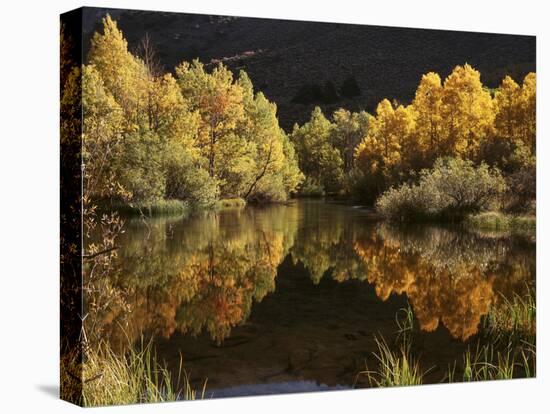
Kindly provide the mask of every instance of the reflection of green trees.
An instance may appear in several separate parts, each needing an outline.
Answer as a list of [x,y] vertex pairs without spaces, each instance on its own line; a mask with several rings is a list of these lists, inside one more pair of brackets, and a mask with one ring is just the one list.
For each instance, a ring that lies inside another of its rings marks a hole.
[[358,226],[350,217],[349,209],[342,209],[329,204],[320,204],[316,202],[304,202],[301,206],[299,219],[301,223],[294,245],[291,250],[293,263],[301,262],[308,271],[313,283],[318,284],[325,273],[329,271],[334,279],[341,281],[352,279],[366,280],[365,267],[353,249],[353,243],[359,234],[370,231],[371,227]]
[[121,307],[112,307],[101,316],[101,326],[96,327],[113,341],[122,340],[120,326],[133,339],[144,331],[167,337],[176,331],[197,335],[205,329],[218,343],[228,336],[232,327],[245,320],[249,314],[253,303],[261,301],[266,294],[274,290],[277,267],[283,260],[293,242],[296,220],[292,218],[296,211],[294,207],[276,206],[268,209],[253,210],[210,212],[182,221],[161,219],[152,221],[146,226],[139,222],[128,222],[126,236],[122,243],[124,248],[120,253],[121,267],[115,285],[126,293],[127,302],[130,312]]

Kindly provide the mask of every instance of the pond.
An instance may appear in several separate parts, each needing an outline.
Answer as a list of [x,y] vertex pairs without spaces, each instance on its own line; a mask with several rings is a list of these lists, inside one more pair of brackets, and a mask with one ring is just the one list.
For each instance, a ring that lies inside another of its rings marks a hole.
[[440,382],[454,361],[461,361],[464,350],[478,343],[483,319],[493,304],[523,292],[535,283],[535,242],[529,239],[493,233],[480,233],[456,227],[427,225],[397,226],[375,220],[368,210],[356,206],[320,200],[294,200],[286,204],[207,212],[187,218],[132,219],[126,221],[118,253],[117,270],[111,282],[125,299],[119,303],[115,298],[94,328],[116,349],[123,349],[129,342],[138,343],[141,337],[153,338],[158,358],[174,373],[178,371],[181,355],[184,367],[197,389],[208,378],[206,396],[217,397],[368,387],[367,379],[358,373],[375,365],[376,337],[392,341],[397,334],[399,321],[410,306],[417,331],[414,346],[426,373],[424,383]]

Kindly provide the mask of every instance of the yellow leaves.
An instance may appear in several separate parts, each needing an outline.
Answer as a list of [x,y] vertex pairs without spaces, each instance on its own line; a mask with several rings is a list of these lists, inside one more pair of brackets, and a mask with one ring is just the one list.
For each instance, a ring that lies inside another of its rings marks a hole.
[[525,78],[521,87],[510,77],[506,76],[503,80],[495,95],[494,101],[496,114],[495,119],[495,135],[497,139],[505,140],[516,145],[524,145],[534,153],[535,152],[536,130],[536,77],[534,73],[529,73]]
[[148,79],[146,66],[128,51],[128,45],[122,33],[118,28],[116,23],[108,14],[103,20],[103,34],[96,32],[92,39],[89,57],[90,64],[94,65],[104,81],[105,86],[112,94],[124,111],[127,130],[135,130],[142,120],[144,97],[146,89],[144,83]]
[[512,140],[517,133],[517,129],[520,125],[521,119],[520,108],[521,90],[518,84],[510,77],[506,76],[503,80],[499,88],[495,94],[496,115],[495,119],[496,137],[502,139]]
[[243,96],[243,89],[234,82],[232,73],[225,67],[219,66],[213,70],[211,74],[206,73],[203,65],[196,59],[191,64],[184,62],[176,68],[177,82],[184,99],[190,110],[198,112],[199,118],[199,129],[197,139],[197,143],[203,155],[209,162],[208,169],[211,177],[217,176],[219,146],[227,148],[237,135],[236,127],[244,119]]
[[423,75],[416,92],[412,106],[415,113],[416,125],[417,150],[421,152],[423,156],[430,159],[435,158],[435,154],[440,151],[440,143],[442,136],[442,104],[443,88],[440,76],[435,73],[431,72]]
[[511,77],[505,77],[493,100],[489,91],[482,85],[479,72],[467,64],[455,68],[442,85],[440,76],[432,72],[423,75],[417,88],[413,102],[408,106],[393,106],[387,98],[383,100],[377,105],[376,116],[371,119],[367,134],[355,149],[354,155],[360,169],[366,174],[374,174],[382,171],[387,179],[390,169],[398,166],[399,174],[431,166],[437,157],[446,156],[460,156],[472,159],[477,159],[484,144],[495,137],[512,141],[516,145],[523,144],[534,152],[536,131],[536,82],[534,73],[528,74],[520,88]]
[[110,92],[106,89],[103,80],[94,65],[83,66],[82,83],[82,97],[84,128],[83,132],[90,139],[94,141],[111,141],[117,138],[122,131],[122,126],[124,121],[122,110]]
[[403,159],[406,155],[405,150],[411,146],[412,134],[415,127],[414,113],[412,108],[399,105],[395,110],[389,100],[385,99],[378,104],[376,112],[376,116],[371,119],[368,130],[367,135],[358,146],[355,152],[355,157],[361,165],[372,173],[379,168],[379,162],[386,169],[402,164]]
[[536,74],[531,72],[524,79],[521,94],[521,115],[523,120],[524,130],[522,136],[523,141],[531,150],[533,154],[535,153],[536,141]]
[[493,103],[489,92],[484,89],[480,79],[480,73],[467,64],[463,66],[457,66],[445,81],[443,89],[442,102],[443,132],[445,149],[451,154],[463,155],[469,157],[474,157],[477,153],[481,142],[491,134],[494,120]]

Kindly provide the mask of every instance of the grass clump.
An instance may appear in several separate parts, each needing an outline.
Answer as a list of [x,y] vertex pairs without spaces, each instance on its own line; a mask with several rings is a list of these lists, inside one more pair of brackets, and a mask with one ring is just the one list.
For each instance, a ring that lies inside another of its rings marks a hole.
[[479,229],[486,230],[503,231],[518,232],[518,233],[536,231],[536,217],[532,215],[518,216],[514,216],[495,211],[490,211],[469,215],[465,221],[466,226]]
[[[62,381],[65,389],[69,389],[72,382],[79,395],[75,403],[86,407],[172,401],[181,400],[193,400],[204,397],[206,385],[206,380],[200,393],[192,388],[188,374],[184,371],[181,358],[177,380],[173,381],[170,373],[157,359],[153,353],[151,343],[144,345],[138,350],[132,348],[123,355],[117,354],[107,343],[103,342],[93,349],[87,350],[81,362],[65,365],[66,369],[62,371]],[[74,375],[77,371],[81,375]],[[71,372],[70,367],[76,372]]]
[[512,230],[536,231],[536,216],[532,215],[527,215],[525,216],[516,216],[512,217],[510,224]]
[[[483,322],[481,336],[485,343],[477,346],[475,352],[468,348],[463,357],[463,381],[476,381],[519,378],[524,377],[528,378],[536,376],[536,305],[534,291],[531,287],[524,295],[516,294],[510,298],[501,295],[501,301],[497,304],[493,305]],[[449,373],[449,381],[454,381],[454,368]]]
[[513,345],[520,345],[524,343],[535,345],[536,336],[536,303],[534,290],[529,287],[525,295],[514,294],[512,298],[507,298],[501,294],[501,303],[493,305],[484,321],[484,328],[487,335],[491,335],[498,342],[504,342]]
[[423,383],[423,373],[420,367],[419,360],[414,358],[411,351],[410,343],[403,342],[397,350],[393,351],[383,338],[375,338],[378,349],[378,351],[373,353],[378,363],[378,368],[374,371],[366,370],[359,373],[361,375],[367,375],[370,386],[381,387],[420,385]]
[[[463,360],[463,368],[462,381],[467,382],[507,379],[511,379],[521,377],[531,377],[535,376],[535,345],[527,344],[516,350],[509,347],[499,351],[494,344],[478,345],[474,352],[470,348],[464,353]],[[448,379],[450,383],[457,381],[455,373],[456,365],[456,361],[453,370],[449,369]]]
[[481,229],[492,230],[509,230],[510,226],[510,218],[506,215],[502,213],[498,212],[482,212],[482,213],[471,215],[467,217],[465,223],[468,227],[472,227]]
[[[530,287],[525,295],[515,295],[509,299],[502,295],[502,301],[493,306],[483,323],[479,341],[474,351],[469,346],[464,353],[461,361],[454,361],[442,381],[455,382],[460,381],[464,382],[533,377],[536,375],[536,308],[534,291]],[[416,385],[422,384],[425,376],[430,370],[423,371],[418,357],[413,354],[412,347],[415,334],[414,316],[412,308],[409,306],[398,311],[395,318],[398,329],[397,333],[396,346],[391,347],[384,338],[374,337],[378,349],[373,354],[377,362],[377,368],[373,370],[366,369],[357,375],[367,375],[369,386],[374,387],[382,387]]]
[[129,216],[142,216],[142,215],[150,217],[168,215],[183,215],[189,213],[190,209],[189,204],[181,200],[169,199],[167,200],[161,199],[156,201],[146,202],[118,203],[113,203],[110,208],[117,211],[121,214]]
[[226,199],[222,199],[217,202],[217,208],[242,208],[246,206],[246,202],[244,199],[240,198],[228,198]]
[[396,313],[395,318],[398,329],[397,334],[397,345],[396,349],[392,349],[383,337],[375,337],[375,341],[378,349],[373,355],[377,361],[377,369],[372,372],[368,368],[358,374],[360,375],[366,375],[370,386],[380,387],[399,386],[418,385],[422,384],[424,373],[420,367],[420,361],[412,355],[412,345],[414,326],[414,314],[409,304],[406,308],[402,308]]

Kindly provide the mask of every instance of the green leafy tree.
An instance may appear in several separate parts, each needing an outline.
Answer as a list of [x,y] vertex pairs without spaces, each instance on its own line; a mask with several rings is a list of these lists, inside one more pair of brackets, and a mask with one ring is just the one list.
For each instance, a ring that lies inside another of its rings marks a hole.
[[298,156],[300,168],[307,178],[321,185],[325,191],[337,191],[341,188],[343,180],[343,162],[339,151],[332,143],[332,135],[334,128],[332,124],[323,114],[320,108],[316,107],[312,112],[310,120],[302,126],[295,125],[292,134],[292,142],[294,143]]
[[332,141],[335,147],[339,150],[343,163],[343,170],[345,174],[348,174],[354,166],[354,154],[355,148],[364,137],[366,136],[369,122],[369,117],[368,113],[364,111],[358,112],[352,112],[341,108],[333,113],[334,124]]
[[245,116],[239,127],[239,134],[245,138],[251,149],[253,160],[251,167],[251,175],[242,195],[244,199],[284,200],[290,192],[294,192],[300,180],[298,175],[296,162],[293,152],[287,158],[288,146],[288,140],[284,132],[280,127],[276,115],[276,105],[268,101],[261,92],[254,94],[252,83],[245,72],[241,71],[238,81],[243,90],[243,100]]
[[[192,111],[197,111],[200,117],[198,140],[197,144],[203,155],[208,161],[207,169],[211,177],[219,177],[228,173],[226,160],[222,157],[232,156],[237,157],[242,155],[242,142],[237,135],[236,130],[238,123],[244,118],[243,99],[243,90],[234,82],[232,73],[222,65],[215,68],[210,74],[206,72],[204,66],[196,59],[193,63],[184,62],[176,68],[176,74],[181,93]],[[222,150],[224,154],[218,159]]]

